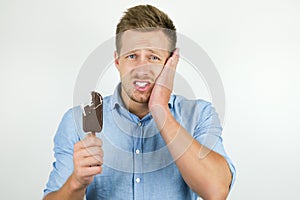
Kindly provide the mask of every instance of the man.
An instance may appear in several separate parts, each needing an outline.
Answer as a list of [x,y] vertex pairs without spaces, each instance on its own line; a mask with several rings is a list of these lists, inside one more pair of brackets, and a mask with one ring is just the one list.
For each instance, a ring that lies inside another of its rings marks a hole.
[[176,30],[173,23],[165,13],[150,5],[142,5],[128,9],[117,26],[115,64],[120,74],[121,80],[113,95],[105,98],[103,104],[104,126],[99,138],[91,133],[85,136],[82,130],[81,124],[76,124],[76,118],[82,119],[80,108],[76,107],[68,111],[64,116],[54,139],[56,160],[45,190],[45,200],[58,199],[83,199],[85,194],[88,200],[105,199],[163,199],[182,200],[202,198],[207,199],[226,199],[235,176],[235,170],[223,147],[221,135],[222,129],[219,122],[218,117],[211,104],[202,100],[188,100],[181,96],[171,95],[176,67],[179,59],[179,51],[176,47]]

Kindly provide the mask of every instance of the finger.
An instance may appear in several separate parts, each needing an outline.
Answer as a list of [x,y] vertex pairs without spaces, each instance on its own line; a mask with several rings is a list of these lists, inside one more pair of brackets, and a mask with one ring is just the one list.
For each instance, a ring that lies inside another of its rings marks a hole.
[[175,54],[179,56],[180,48],[176,48],[174,52],[172,53]]
[[174,79],[176,72],[176,68],[178,61],[179,58],[178,55],[174,54],[168,61],[165,66],[156,80],[155,84],[158,85],[162,86],[166,88],[170,91],[174,90],[173,89]]
[[166,68],[168,68],[168,67],[176,69],[177,63],[178,65],[179,57],[179,48],[176,48],[172,55],[168,60],[165,65]]
[[88,137],[92,137],[96,136],[95,133],[96,132],[90,132],[85,136]]
[[98,174],[102,172],[102,166],[93,166],[91,167],[87,167],[86,170],[87,170],[87,174],[90,176]]
[[88,157],[81,160],[77,163],[79,167],[84,167],[97,166],[101,166],[103,163],[103,157],[99,156],[91,156],[93,157]]
[[78,154],[77,155],[81,157],[88,157],[98,155],[103,157],[104,156],[103,149],[101,147],[95,146],[96,147],[91,147],[83,149],[82,149],[76,153]]
[[166,88],[171,91],[173,90],[173,85],[175,74],[176,71],[173,68],[169,67],[165,67],[157,79],[155,83],[157,85],[162,86]]
[[103,155],[103,149],[99,146],[94,146],[92,147],[86,148],[86,152],[88,153],[88,156],[98,155],[103,157],[104,153]]
[[176,67],[178,63],[179,59],[179,48],[176,48],[171,57],[170,57],[165,65],[162,70],[156,81],[156,84],[164,87],[171,91],[173,90],[173,87],[174,79],[176,71]]
[[79,150],[74,153],[74,157],[77,159],[80,159],[93,156],[99,156],[103,157],[104,155],[104,153],[101,147],[90,147],[88,148],[83,148]]
[[88,148],[94,146],[100,146],[101,148],[102,144],[103,144],[101,139],[94,136],[88,134],[84,139],[79,142],[80,144],[80,148]]
[[81,177],[88,177],[96,175],[101,173],[102,171],[102,166],[91,166],[93,167],[88,166],[87,167],[83,167],[76,170],[77,175]]

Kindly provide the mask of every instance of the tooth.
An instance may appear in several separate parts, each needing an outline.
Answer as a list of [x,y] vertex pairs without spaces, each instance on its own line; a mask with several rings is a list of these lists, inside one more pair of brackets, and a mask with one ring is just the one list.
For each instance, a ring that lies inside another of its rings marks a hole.
[[148,82],[136,82],[136,86],[137,85],[140,87],[145,87],[147,83]]

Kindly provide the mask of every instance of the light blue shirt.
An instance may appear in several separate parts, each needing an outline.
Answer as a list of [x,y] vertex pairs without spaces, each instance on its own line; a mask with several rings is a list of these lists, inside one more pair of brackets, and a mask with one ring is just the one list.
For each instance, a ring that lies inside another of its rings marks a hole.
[[[188,186],[183,179],[160,134],[150,113],[141,119],[131,113],[126,109],[120,96],[120,83],[112,96],[105,97],[103,103],[103,128],[102,132],[97,134],[103,141],[104,161],[102,173],[95,176],[94,180],[88,187],[86,191],[86,196],[87,200],[127,200],[131,199],[142,200],[195,200],[199,197]],[[210,103],[202,100],[189,100],[181,96],[171,95],[169,106],[171,112],[175,118],[197,141],[223,156],[227,162],[232,174],[232,185],[235,179],[235,169],[230,159],[227,155],[223,147],[221,134],[222,130],[217,114]],[[48,182],[44,191],[44,195],[61,188],[73,171],[73,150],[74,144],[86,136],[82,129],[82,112],[80,107],[76,107],[67,111],[60,124],[54,139],[54,144],[55,160]]]

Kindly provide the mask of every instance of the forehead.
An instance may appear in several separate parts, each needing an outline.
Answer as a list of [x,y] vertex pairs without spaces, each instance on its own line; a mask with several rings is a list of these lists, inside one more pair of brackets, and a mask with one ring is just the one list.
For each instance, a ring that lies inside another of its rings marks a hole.
[[121,54],[124,54],[128,52],[140,49],[149,49],[165,51],[169,51],[170,45],[168,39],[168,37],[160,30],[145,32],[133,30],[128,30],[123,33],[121,40]]

